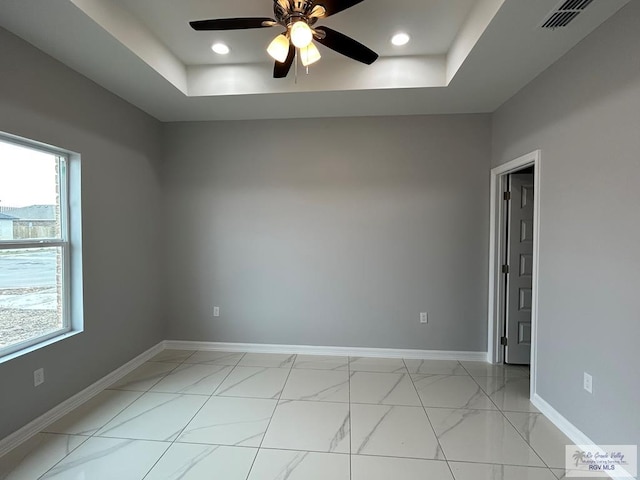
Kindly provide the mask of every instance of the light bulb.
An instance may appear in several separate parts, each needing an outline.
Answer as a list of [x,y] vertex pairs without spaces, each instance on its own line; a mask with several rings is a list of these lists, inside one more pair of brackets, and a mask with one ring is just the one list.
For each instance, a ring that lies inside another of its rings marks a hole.
[[300,55],[301,61],[304,67],[308,66],[315,63],[321,59],[321,55],[317,47],[311,42],[306,48],[300,48]]
[[298,48],[302,49],[307,47],[311,43],[313,39],[313,34],[310,28],[305,21],[297,21],[291,28],[291,40],[294,45]]
[[270,56],[280,63],[284,63],[288,56],[290,43],[288,38],[283,34],[276,37],[271,43],[267,49]]

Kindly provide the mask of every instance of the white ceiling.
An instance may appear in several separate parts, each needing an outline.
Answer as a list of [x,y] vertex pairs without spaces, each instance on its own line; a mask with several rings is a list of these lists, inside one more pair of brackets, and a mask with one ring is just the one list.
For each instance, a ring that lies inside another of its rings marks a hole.
[[[188,21],[215,18],[240,17],[273,17],[273,3],[269,0],[220,1],[208,0],[190,0],[178,2],[174,0],[111,0],[114,4],[130,12],[159,39],[186,65],[195,65],[247,63],[272,63],[265,49],[282,28],[219,32],[197,32],[189,27]],[[338,30],[367,45],[382,56],[433,55],[443,55],[447,53],[476,0],[398,0],[391,2],[387,0],[367,0],[362,3],[318,23]],[[404,48],[394,47],[389,41],[392,35],[398,31],[411,31],[413,41]],[[230,56],[218,56],[209,49],[214,42],[223,42],[232,48]],[[334,55],[342,61],[343,57],[328,50],[323,50],[323,54]]]
[[[318,23],[346,33],[377,51],[382,57],[371,66],[365,66],[321,47],[323,58],[306,76],[301,70],[296,82],[293,73],[286,79],[272,79],[272,63],[264,49],[280,28],[226,32],[194,32],[188,25],[189,20],[252,16],[272,16],[272,0],[46,0],[1,0],[0,5],[0,25],[162,121],[209,120],[492,112],[630,0],[596,0],[567,28],[551,31],[538,28],[545,16],[558,4],[558,0],[369,0]],[[405,47],[393,47],[388,40],[400,29],[410,34],[413,40]],[[216,56],[209,47],[218,40],[231,46],[230,56]]]

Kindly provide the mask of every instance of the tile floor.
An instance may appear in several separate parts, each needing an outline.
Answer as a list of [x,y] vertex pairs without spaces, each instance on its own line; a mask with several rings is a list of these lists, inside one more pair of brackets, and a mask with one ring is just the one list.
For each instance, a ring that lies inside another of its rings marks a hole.
[[113,480],[198,480],[202,479],[249,480],[553,480],[564,476],[564,445],[572,443],[528,402],[528,369],[515,366],[495,366],[476,362],[434,361],[166,350],[10,453],[0,459],[0,479]]

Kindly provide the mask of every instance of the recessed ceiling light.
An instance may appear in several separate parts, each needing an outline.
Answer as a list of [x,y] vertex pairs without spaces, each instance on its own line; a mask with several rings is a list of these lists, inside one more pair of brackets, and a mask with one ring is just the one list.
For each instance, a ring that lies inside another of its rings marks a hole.
[[404,33],[399,33],[395,35],[394,35],[391,40],[392,44],[396,46],[401,46],[405,45],[410,42],[410,37],[408,34]]
[[225,44],[221,43],[216,43],[211,47],[214,52],[220,55],[226,55],[230,52],[230,48]]

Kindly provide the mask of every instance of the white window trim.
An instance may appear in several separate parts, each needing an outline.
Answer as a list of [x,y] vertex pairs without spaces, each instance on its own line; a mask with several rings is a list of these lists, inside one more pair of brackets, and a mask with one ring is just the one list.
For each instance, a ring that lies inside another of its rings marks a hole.
[[[47,334],[32,338],[0,349],[0,364],[79,333],[83,332],[82,266],[80,192],[80,155],[34,141],[0,132],[0,140],[9,143],[51,154],[65,162],[64,175],[58,171],[60,199],[60,238],[13,241],[0,241],[0,250],[35,248],[58,247],[62,248],[63,264],[62,280],[63,324],[61,328]],[[72,209],[72,202],[76,207]]]

